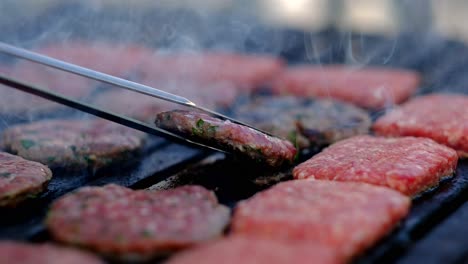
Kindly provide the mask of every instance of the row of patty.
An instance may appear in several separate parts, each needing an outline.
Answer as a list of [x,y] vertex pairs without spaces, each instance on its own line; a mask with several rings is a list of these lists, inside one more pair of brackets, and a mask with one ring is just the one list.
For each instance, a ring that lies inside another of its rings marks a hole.
[[[306,263],[313,259],[318,263],[340,263],[345,262],[371,245],[390,230],[408,211],[409,199],[397,192],[365,184],[341,183],[304,180],[297,180],[278,185],[242,203],[235,209],[229,237],[206,245],[175,257],[172,261],[183,263],[214,261],[253,262],[286,263],[285,259]],[[113,185],[104,187],[84,188],[57,201],[52,207],[50,215],[46,221],[50,231],[57,240],[97,251],[103,254],[132,258],[151,256],[175,248],[170,246],[182,240],[191,241],[184,246],[219,236],[229,220],[225,208],[212,201],[209,212],[197,206],[204,204],[189,195],[199,196],[206,191],[194,186],[187,192],[173,190],[177,198],[164,192],[134,191]],[[295,169],[295,177],[300,178],[319,178],[346,181],[361,181],[393,188],[408,195],[414,195],[436,184],[442,177],[450,175],[456,166],[457,157],[453,151],[430,140],[408,138],[400,139],[387,139],[364,136],[341,141]],[[298,146],[298,133],[309,144],[318,138],[330,139],[329,143],[354,135],[345,133],[342,137],[325,137],[341,128],[346,129],[354,124],[365,124],[356,128],[357,133],[365,133],[370,125],[368,117],[363,110],[341,102],[315,101],[303,103],[303,98],[281,98],[275,97],[262,100],[285,101],[297,106],[324,105],[338,105],[335,116],[342,117],[352,110],[360,111],[357,119],[353,114],[350,119],[325,133],[320,134],[320,127],[305,129],[311,120],[316,120],[312,114],[320,111],[310,111],[307,118],[292,114],[294,122],[280,123],[274,127],[287,128],[291,123],[297,136],[285,137]],[[194,118],[187,131],[193,136],[216,136],[222,123],[212,124],[208,118]],[[309,172],[309,164],[315,157],[322,157],[318,164],[325,164],[315,172]],[[290,104],[272,115],[270,119],[274,121],[287,110],[293,108]],[[264,119],[250,115],[256,112],[248,107],[246,118],[259,122]],[[31,149],[36,143],[23,140],[20,144],[26,150]],[[262,156],[272,153],[259,153],[258,147],[242,148]],[[325,128],[330,117],[326,116],[320,124]],[[241,146],[258,143],[257,142],[241,141]],[[160,195],[168,198],[169,202],[162,204]],[[343,161],[333,168],[334,163],[326,161]],[[188,197],[197,204],[186,201],[182,197]],[[332,178],[342,172],[342,178]],[[324,113],[334,112],[325,107]],[[198,221],[210,224],[209,228]],[[87,226],[92,226],[92,231],[87,231]],[[52,139],[60,138],[60,135],[54,135]],[[303,171],[307,171],[308,176],[303,176]],[[288,136],[294,134],[287,129]],[[258,116],[264,115],[259,109]],[[165,112],[165,122],[169,121]],[[364,150],[368,148],[372,150],[368,153]],[[323,172],[331,172],[323,177]],[[365,179],[375,179],[374,183]],[[206,197],[201,200],[214,200]],[[26,125],[21,127],[27,132]],[[464,123],[460,120],[452,123]],[[87,130],[81,136],[86,137]],[[47,153],[38,149],[38,153]],[[86,155],[83,160],[90,160]],[[189,207],[193,210],[179,208]],[[274,105],[267,102],[266,106]]]
[[[136,45],[121,45],[105,43],[90,43],[76,41],[67,43],[50,45],[35,49],[37,52],[116,76],[137,81],[144,84],[182,95],[208,108],[230,107],[240,95],[248,95],[263,87],[269,87],[270,92],[282,95],[287,94],[310,97],[330,97],[349,102],[365,108],[380,108],[402,102],[412,94],[419,85],[420,79],[415,72],[385,68],[373,68],[363,69],[354,67],[297,65],[289,68],[281,59],[267,55],[244,55],[221,51],[213,51],[198,53],[170,53]],[[15,64],[0,66],[0,72],[27,82],[34,83],[77,99],[83,99],[113,111],[126,114],[145,121],[152,119],[154,111],[170,110],[172,106],[153,98],[114,88],[109,88],[103,93],[96,94],[96,88],[103,87],[97,82],[29,62],[20,61]],[[16,115],[28,113],[53,112],[61,106],[51,102],[5,88],[1,88],[4,95],[0,100],[1,112]],[[352,89],[348,88],[350,83],[354,84]]]

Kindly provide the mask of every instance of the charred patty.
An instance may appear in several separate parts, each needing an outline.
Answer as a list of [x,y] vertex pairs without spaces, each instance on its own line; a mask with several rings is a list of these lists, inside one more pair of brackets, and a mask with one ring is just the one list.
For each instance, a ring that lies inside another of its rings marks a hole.
[[52,173],[48,167],[40,163],[27,160],[17,156],[2,152],[0,152],[0,206],[13,206],[26,199],[33,197],[43,191],[52,177]]
[[91,249],[102,254],[127,259],[146,259],[175,250],[181,249],[220,236],[228,222],[230,213],[228,208],[219,204],[215,195],[201,186],[186,186],[164,191],[152,191],[144,190],[136,191],[123,187],[111,184],[103,187],[84,187],[59,199],[52,205],[46,221],[47,226],[53,237],[61,242]]
[[3,132],[3,146],[6,150],[29,160],[37,161],[52,167],[83,168],[87,167],[97,169],[119,161],[124,161],[133,157],[143,144],[145,136],[143,133],[103,120],[49,120],[45,121],[40,121],[28,124],[12,126]]
[[197,141],[209,142],[215,144],[221,148],[231,150],[239,154],[262,163],[275,167],[286,163],[290,163],[294,160],[296,153],[296,149],[289,141],[270,136],[245,126],[222,120],[202,113],[178,110],[158,113],[155,122],[157,126],[175,133],[195,139]]
[[398,138],[390,138],[367,136],[358,136],[335,143],[307,161],[294,168],[293,175],[296,179],[314,179],[362,182],[389,187],[407,195],[413,196],[432,187],[437,186],[444,177],[452,176],[456,169],[458,158],[456,151],[427,138],[404,137]]
[[88,253],[77,250],[51,244],[32,244],[10,241],[0,241],[0,263],[5,264],[86,264],[105,264],[99,258]]
[[333,100],[312,100],[298,97],[288,96],[277,97],[267,96],[259,97],[248,103],[238,108],[236,111],[238,118],[263,130],[282,138],[288,139],[301,148],[312,146],[324,146],[355,135],[368,133],[371,122],[369,115],[367,112],[350,104]]

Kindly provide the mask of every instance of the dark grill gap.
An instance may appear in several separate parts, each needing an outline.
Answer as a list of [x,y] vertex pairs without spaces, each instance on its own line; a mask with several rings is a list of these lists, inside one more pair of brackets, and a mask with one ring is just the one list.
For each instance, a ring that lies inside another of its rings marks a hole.
[[[154,47],[182,48],[176,44],[178,35],[158,34],[157,29],[149,26],[164,21],[172,26],[177,33],[191,36],[205,49],[222,47],[241,52],[278,54],[291,64],[302,63],[322,64],[349,63],[417,69],[423,76],[424,82],[420,90],[421,94],[440,91],[466,92],[468,84],[465,73],[468,68],[468,48],[462,43],[429,34],[403,34],[392,37],[346,32],[330,29],[312,33],[289,30],[280,30],[254,26],[242,41],[233,38],[230,26],[235,19],[226,14],[208,21],[202,20],[188,10],[178,10],[162,14],[154,13],[140,14],[146,26],[126,37],[119,29],[122,24],[131,29],[136,21],[122,21],[122,11],[106,9],[105,14],[95,13],[75,7],[65,6],[51,11],[34,23],[30,21],[18,25],[16,29],[0,29],[3,33],[0,39],[12,43],[30,43],[30,47],[41,43],[36,42],[39,32],[45,32],[58,19],[63,19],[64,14],[72,14],[73,19],[64,20],[57,32],[67,32],[69,38],[84,39],[93,39],[97,36],[118,41],[128,39]],[[154,137],[141,154],[141,159],[121,167],[115,167],[95,172],[80,172],[70,173],[63,169],[55,169],[53,178],[46,193],[14,209],[0,209],[0,238],[39,241],[49,240],[42,224],[47,208],[51,201],[81,186],[90,185],[103,185],[111,182],[134,188],[145,188],[162,181],[175,174],[178,181],[173,184],[193,183],[203,185],[216,192],[221,202],[233,207],[237,201],[246,198],[268,186],[254,184],[253,179],[261,173],[232,159],[222,159],[215,164],[193,169],[191,175],[183,174],[184,169],[212,153],[182,146]],[[453,233],[455,227],[463,229],[464,225],[449,224],[459,219],[466,219],[466,201],[468,197],[468,161],[460,161],[456,177],[444,181],[438,188],[415,199],[410,215],[395,231],[358,259],[355,263],[394,263],[401,260],[424,261],[428,249],[434,259],[443,257],[446,251],[437,251],[447,239],[440,239],[443,229]],[[466,258],[468,250],[462,246],[451,252],[447,263],[455,263]],[[100,17],[102,25],[91,35],[87,30],[94,22],[90,17]],[[24,122],[16,117],[2,116],[5,123]],[[457,236],[461,243],[466,243],[466,236]],[[145,38],[150,33],[159,37],[152,39]],[[62,34],[56,34],[55,39],[63,38]],[[68,112],[59,116],[72,116]],[[44,42],[54,42],[53,37]],[[11,62],[2,56],[3,62]],[[45,116],[32,117],[39,120]],[[217,19],[225,23],[214,23]],[[184,17],[175,21],[174,17]],[[197,39],[201,34],[204,39]]]

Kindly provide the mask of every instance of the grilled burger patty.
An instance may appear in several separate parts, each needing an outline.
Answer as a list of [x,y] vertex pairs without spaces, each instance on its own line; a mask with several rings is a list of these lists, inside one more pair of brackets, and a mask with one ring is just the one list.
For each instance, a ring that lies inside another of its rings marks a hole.
[[358,136],[335,143],[307,161],[294,168],[293,175],[295,179],[315,179],[362,182],[385,186],[399,191],[404,194],[412,196],[430,188],[438,185],[440,180],[444,177],[450,176],[455,172],[458,160],[457,153],[453,150],[430,139],[410,137],[394,138],[388,138],[368,136]]
[[105,264],[100,259],[88,253],[79,250],[67,248],[51,244],[31,244],[9,241],[0,241],[0,263],[5,264],[86,264]]
[[280,166],[285,163],[291,163],[295,156],[296,150],[292,144],[288,141],[266,135],[253,129],[227,121],[222,120],[202,113],[178,110],[174,110],[157,114],[155,124],[157,126],[183,136],[187,136],[193,138],[197,141],[211,142],[225,149],[229,149],[239,154],[246,156],[259,162],[267,164],[271,166]]
[[205,244],[194,248],[176,255],[167,262],[167,264],[191,264],[195,263],[214,264],[222,263],[225,264],[283,264],[287,263],[302,264],[308,264],[312,263],[321,264],[334,264],[345,263],[341,257],[337,255],[328,247],[312,244],[288,243],[244,236],[232,236],[227,238]]
[[2,152],[0,152],[0,206],[13,206],[20,202],[41,192],[46,188],[47,184],[52,177],[52,173],[49,168],[44,165],[37,162],[29,161],[17,156]]
[[273,240],[285,241],[286,243],[317,244],[331,248],[338,256],[342,256],[347,262],[353,257],[361,253],[391,231],[400,220],[407,215],[410,205],[410,199],[396,191],[387,188],[361,183],[357,183],[311,180],[295,180],[280,183],[265,191],[258,193],[251,198],[239,203],[235,209],[231,229],[234,234],[243,235]]
[[365,134],[368,132],[371,122],[369,115],[366,111],[347,103],[331,100],[312,100],[291,96],[274,97],[276,96],[267,96],[257,98],[235,110],[239,119],[282,138],[288,139],[302,148],[313,146],[321,146],[330,144],[342,139],[361,134]]
[[417,73],[407,70],[384,68],[367,68],[357,69],[349,67],[336,65],[328,66],[318,66],[305,65],[292,67],[284,71],[273,81],[272,90],[278,94],[291,94],[299,96],[321,97],[332,98],[343,100],[365,108],[370,108],[374,109],[400,103],[407,99],[410,95],[414,93],[420,83],[421,79]]
[[37,161],[52,167],[84,168],[88,167],[97,169],[119,161],[124,161],[132,157],[142,146],[146,135],[138,131],[103,120],[46,120],[23,125],[19,125],[13,126],[5,130],[3,134],[3,146],[6,150],[27,159]]
[[103,187],[84,187],[57,200],[51,207],[46,222],[48,228],[54,238],[62,242],[88,248],[106,255],[127,259],[147,259],[156,255],[183,248],[220,236],[229,221],[229,209],[219,204],[215,195],[202,187],[196,186],[186,186],[164,191],[136,191],[123,187],[111,184]]
[[460,94],[434,94],[415,98],[389,112],[377,120],[373,127],[376,134],[386,136],[408,136],[425,137],[430,138],[441,144],[446,145],[456,150],[461,158],[468,158],[468,96]]

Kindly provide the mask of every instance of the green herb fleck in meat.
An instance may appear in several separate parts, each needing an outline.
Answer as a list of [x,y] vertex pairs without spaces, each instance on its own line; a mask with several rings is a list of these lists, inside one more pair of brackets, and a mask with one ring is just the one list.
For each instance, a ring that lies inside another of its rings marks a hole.
[[24,139],[20,141],[21,144],[23,148],[27,150],[32,147],[36,145],[36,142],[32,140]]
[[201,119],[201,118],[197,120],[195,127],[192,127],[192,133],[193,135],[202,136],[203,134],[203,127],[204,123],[205,123],[203,119]]
[[288,135],[288,140],[293,143],[296,149],[296,153],[294,157],[294,161],[297,161],[299,157],[299,145],[297,137],[297,131],[290,131]]
[[75,152],[76,154],[77,148],[75,145],[71,145],[70,148],[74,154]]
[[8,176],[12,175],[12,173],[6,172],[2,173],[0,173],[0,177],[10,177]]
[[147,230],[143,230],[142,232],[142,236],[145,238],[149,238],[153,237],[153,233],[151,231]]
[[50,156],[46,158],[47,162],[50,163],[54,162],[56,159],[56,157],[52,156]]
[[118,243],[123,243],[125,242],[125,238],[122,234],[118,234],[115,238]]
[[203,127],[204,123],[205,123],[203,119],[200,118],[196,123],[196,127],[199,129],[201,129]]
[[209,125],[208,130],[209,133],[214,134],[215,134],[216,130],[217,130],[218,126]]

